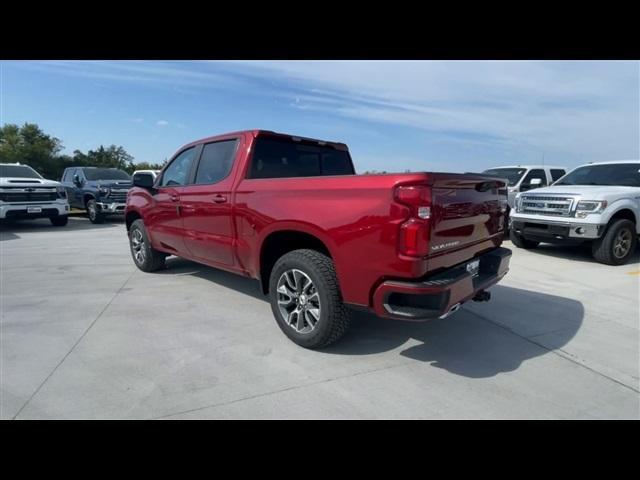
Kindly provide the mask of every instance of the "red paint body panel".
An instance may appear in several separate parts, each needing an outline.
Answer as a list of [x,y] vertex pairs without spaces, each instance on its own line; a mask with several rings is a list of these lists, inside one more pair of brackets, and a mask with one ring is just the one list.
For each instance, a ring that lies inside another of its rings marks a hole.
[[[213,266],[256,278],[260,277],[260,253],[265,240],[270,234],[285,230],[304,232],[321,240],[332,256],[345,302],[373,308],[373,295],[379,285],[388,280],[416,279],[472,258],[500,245],[504,226],[504,210],[496,187],[480,193],[476,188],[479,183],[496,180],[474,175],[416,173],[256,179],[246,178],[253,145],[257,135],[281,135],[255,130],[202,139],[182,148],[218,140],[238,138],[240,142],[231,172],[227,178],[215,185],[189,185],[171,189],[159,188],[154,193],[134,187],[128,197],[126,213],[142,216],[154,248]],[[412,208],[394,200],[395,188],[401,184],[430,186],[432,192],[429,225],[430,245],[438,247],[421,258],[400,255],[398,246],[400,225],[412,216]],[[173,193],[179,196],[179,210],[171,210]],[[346,144],[325,142],[335,148],[346,150]],[[225,203],[215,203],[215,196],[225,196]]]

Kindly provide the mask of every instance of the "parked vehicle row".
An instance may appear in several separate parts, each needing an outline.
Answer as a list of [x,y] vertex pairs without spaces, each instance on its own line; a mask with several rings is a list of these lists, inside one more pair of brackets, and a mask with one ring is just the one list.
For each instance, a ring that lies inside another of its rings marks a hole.
[[140,271],[151,272],[164,268],[167,256],[174,255],[258,280],[281,330],[294,342],[309,349],[329,345],[345,333],[353,309],[363,309],[390,319],[421,321],[447,317],[468,301],[489,301],[489,288],[501,280],[509,270],[511,251],[501,246],[508,228],[511,241],[517,248],[534,248],[540,243],[590,243],[596,261],[621,266],[634,254],[640,229],[640,160],[583,165],[567,173],[563,167],[531,165],[492,168],[480,174],[420,173],[356,175],[347,145],[255,129],[198,140],[182,147],[161,171],[137,170],[132,177],[122,170],[91,167],[65,168],[61,182],[46,180],[25,164],[0,164],[0,218],[50,218],[53,225],[65,225],[70,206],[86,210],[91,223],[102,223],[107,215],[124,214],[132,259]]

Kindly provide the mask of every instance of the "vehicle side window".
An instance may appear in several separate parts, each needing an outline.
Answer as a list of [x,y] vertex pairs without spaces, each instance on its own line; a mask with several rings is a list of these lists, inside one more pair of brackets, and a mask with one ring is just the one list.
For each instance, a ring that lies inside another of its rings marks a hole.
[[214,184],[226,178],[230,173],[238,141],[234,140],[229,140],[221,141],[204,145],[197,171],[195,180],[195,184]]
[[553,183],[554,182],[556,181],[560,178],[566,174],[565,170],[561,169],[551,169],[550,171]]
[[264,138],[258,137],[256,140],[248,178],[281,178],[304,177],[331,175],[353,175],[354,171],[350,157],[347,151],[320,144],[316,145],[284,139]]
[[77,169],[72,168],[66,170],[63,177],[62,182],[72,182],[73,180],[73,176],[76,170]]
[[196,149],[195,147],[191,147],[178,155],[164,171],[161,181],[160,186],[176,186],[185,185],[188,180],[190,171],[195,157]]
[[540,186],[547,186],[547,181],[545,172],[541,169],[532,169],[526,176],[522,181],[522,185],[526,185],[526,186],[530,185],[532,179],[537,178],[541,180]]

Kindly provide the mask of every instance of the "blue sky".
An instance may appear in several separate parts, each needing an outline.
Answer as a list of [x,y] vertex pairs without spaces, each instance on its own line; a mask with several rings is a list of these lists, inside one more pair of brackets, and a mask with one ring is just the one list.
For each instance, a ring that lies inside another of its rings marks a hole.
[[492,166],[541,162],[572,167],[585,162],[640,158],[640,62],[628,61],[534,61],[188,61],[2,61],[1,66],[0,123],[36,122],[47,132],[61,139],[68,153],[112,144],[121,145],[139,161],[159,162],[172,155],[181,145],[202,137],[242,129],[260,128],[348,143],[358,171],[369,169],[393,171],[407,170],[476,171]]

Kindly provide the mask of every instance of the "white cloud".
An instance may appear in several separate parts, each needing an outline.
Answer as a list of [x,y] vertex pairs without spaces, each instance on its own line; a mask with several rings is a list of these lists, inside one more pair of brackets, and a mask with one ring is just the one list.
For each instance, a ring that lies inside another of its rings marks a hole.
[[291,108],[310,109],[352,118],[417,128],[449,136],[449,140],[464,143],[469,135],[475,141],[539,151],[549,151],[581,158],[585,161],[621,158],[638,157],[640,148],[639,103],[640,62],[616,62],[444,61],[321,61],[317,62],[280,61],[276,62],[234,62],[231,66],[259,77],[276,78],[304,91],[290,94]]
[[156,123],[156,125],[161,126],[165,126],[169,125],[169,122],[165,120],[158,120]]

